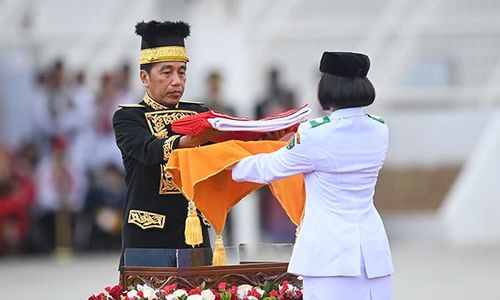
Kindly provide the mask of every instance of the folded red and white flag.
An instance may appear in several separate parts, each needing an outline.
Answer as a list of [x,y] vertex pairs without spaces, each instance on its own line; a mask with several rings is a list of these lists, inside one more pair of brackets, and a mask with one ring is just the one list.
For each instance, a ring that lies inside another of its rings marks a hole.
[[305,104],[304,106],[277,114],[273,114],[258,120],[254,120],[230,116],[223,113],[212,110],[195,115],[182,118],[172,123],[172,130],[178,134],[197,135],[210,128],[216,129],[220,131],[229,132],[219,141],[232,139],[241,140],[255,140],[266,133],[290,128],[295,131],[300,123],[306,121],[312,110]]

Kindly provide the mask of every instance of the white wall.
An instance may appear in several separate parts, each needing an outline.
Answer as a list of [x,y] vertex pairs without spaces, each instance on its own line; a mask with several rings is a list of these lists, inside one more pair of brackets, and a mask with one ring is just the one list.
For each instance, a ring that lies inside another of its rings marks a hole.
[[443,221],[445,235],[449,241],[456,244],[483,245],[500,244],[500,136],[500,109],[497,109],[495,115],[489,119],[486,130],[481,134],[459,177],[448,195],[440,212],[440,216]]
[[476,147],[487,125],[494,113],[491,108],[478,109],[469,107],[455,108],[399,109],[386,109],[374,107],[366,110],[384,118],[389,127],[390,133],[390,144],[386,166],[401,168],[410,167],[431,168],[445,165],[460,165],[466,161]]

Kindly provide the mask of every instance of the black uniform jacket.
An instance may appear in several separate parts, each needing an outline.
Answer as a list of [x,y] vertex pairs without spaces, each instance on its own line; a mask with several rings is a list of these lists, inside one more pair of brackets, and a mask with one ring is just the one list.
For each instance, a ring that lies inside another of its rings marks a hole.
[[[123,209],[122,240],[122,255],[121,266],[123,262],[123,251],[127,248],[166,248],[171,249],[192,248],[184,242],[185,221],[187,214],[187,200],[172,182],[170,174],[166,172],[165,165],[172,150],[178,147],[179,140],[181,136],[171,131],[171,123],[183,117],[207,111],[206,107],[198,103],[180,101],[175,107],[166,107],[153,100],[146,94],[143,102],[133,105],[124,105],[113,115],[113,123],[117,145],[121,151],[126,173],[127,194]],[[207,226],[202,222],[204,242],[200,247],[210,247]]]

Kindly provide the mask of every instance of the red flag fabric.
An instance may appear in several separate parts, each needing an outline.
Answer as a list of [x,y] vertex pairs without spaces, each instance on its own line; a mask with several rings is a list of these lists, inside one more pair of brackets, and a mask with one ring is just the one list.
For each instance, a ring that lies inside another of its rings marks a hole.
[[263,136],[266,132],[271,132],[284,129],[290,129],[296,131],[300,123],[307,120],[307,117],[310,113],[310,109],[306,104],[304,106],[277,114],[273,114],[259,120],[253,120],[246,118],[242,118],[230,116],[223,113],[212,110],[194,115],[185,117],[172,123],[172,130],[177,133],[196,136],[208,129],[213,128],[227,133],[220,137],[216,142],[220,142],[230,140],[238,140],[247,141],[256,140]]

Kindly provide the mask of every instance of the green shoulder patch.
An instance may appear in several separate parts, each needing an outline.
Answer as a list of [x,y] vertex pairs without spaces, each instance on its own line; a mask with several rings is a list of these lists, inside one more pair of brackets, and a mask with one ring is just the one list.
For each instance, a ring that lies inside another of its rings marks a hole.
[[142,108],[146,106],[139,104],[138,104],[119,104],[119,107],[124,108]]
[[331,121],[329,117],[328,116],[324,116],[319,118],[313,119],[309,121],[311,128],[314,128],[319,126],[330,122]]
[[373,115],[367,114],[367,116],[374,120],[379,122],[383,124],[385,124],[385,120],[382,117]]
[[300,144],[300,133],[297,132],[291,136],[286,145],[286,149],[290,150],[291,149],[297,144]]

